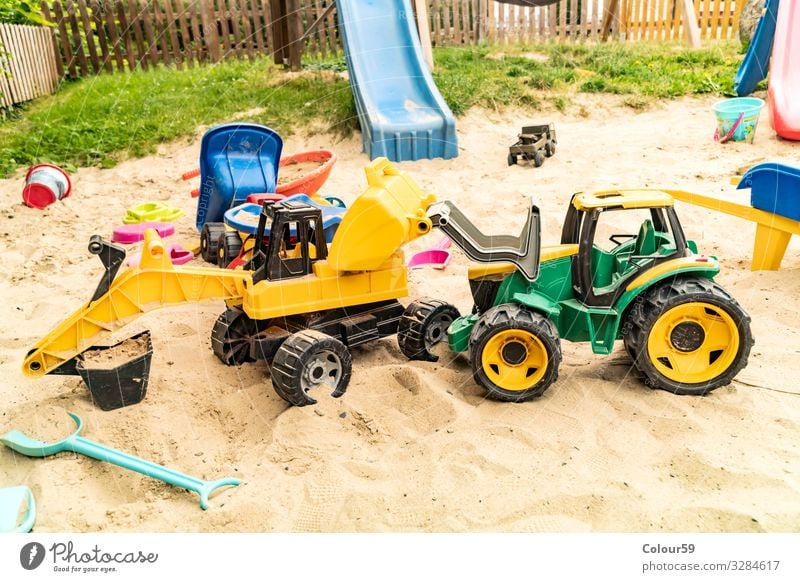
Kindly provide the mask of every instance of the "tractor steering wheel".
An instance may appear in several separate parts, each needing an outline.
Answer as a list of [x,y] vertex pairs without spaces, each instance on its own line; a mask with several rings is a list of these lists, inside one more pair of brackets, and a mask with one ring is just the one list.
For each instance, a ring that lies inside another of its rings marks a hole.
[[635,234],[614,234],[609,237],[610,241],[614,243],[618,246],[627,241],[625,240],[616,240],[619,238],[630,240],[635,238],[638,236]]

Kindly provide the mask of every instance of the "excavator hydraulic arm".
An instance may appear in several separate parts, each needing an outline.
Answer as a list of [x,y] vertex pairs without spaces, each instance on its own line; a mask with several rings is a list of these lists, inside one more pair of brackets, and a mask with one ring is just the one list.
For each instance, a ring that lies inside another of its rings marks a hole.
[[29,351],[23,363],[23,373],[32,378],[59,371],[59,367],[74,360],[76,356],[100,342],[111,334],[147,312],[167,306],[214,299],[237,300],[242,298],[251,279],[250,271],[207,268],[175,267],[156,231],[149,228],[145,233],[145,241],[140,264],[116,275],[125,257],[124,249],[106,242],[96,235],[90,239],[89,251],[100,256],[105,272],[91,300],[59,325]]

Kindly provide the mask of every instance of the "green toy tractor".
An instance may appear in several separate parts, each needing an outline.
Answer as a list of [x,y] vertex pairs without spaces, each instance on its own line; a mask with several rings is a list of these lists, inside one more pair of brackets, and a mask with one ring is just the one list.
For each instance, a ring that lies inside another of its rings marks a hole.
[[669,190],[617,190],[591,194],[579,193],[572,197],[559,245],[540,247],[539,211],[533,203],[521,236],[486,237],[448,201],[431,205],[427,216],[478,264],[468,270],[474,305],[472,314],[460,316],[454,307],[438,300],[426,300],[409,305],[400,324],[399,343],[405,355],[413,359],[436,360],[431,346],[447,337],[451,350],[468,353],[475,380],[496,400],[519,402],[540,396],[557,378],[561,358],[560,340],[590,343],[594,353],[609,354],[620,338],[647,385],[677,394],[701,395],[729,383],[746,364],[753,341],[748,314],[712,279],[720,270],[717,258],[697,254],[696,244],[685,239]]

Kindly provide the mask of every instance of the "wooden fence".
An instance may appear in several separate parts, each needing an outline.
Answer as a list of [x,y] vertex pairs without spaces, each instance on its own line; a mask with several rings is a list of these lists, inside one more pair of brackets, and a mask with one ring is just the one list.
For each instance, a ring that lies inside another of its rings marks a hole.
[[57,0],[50,4],[42,2],[42,11],[46,19],[55,26],[64,70],[72,77],[85,76],[93,73],[145,69],[161,64],[174,65],[179,69],[208,61],[215,62],[230,56],[253,59],[256,55],[275,52],[272,42],[270,7],[266,0],[157,0],[146,2],[141,0],[63,1]]
[[[540,7],[528,7],[490,2],[486,2],[485,23],[485,37],[489,42],[499,44],[511,44],[556,41],[562,42],[598,39],[601,34],[604,14],[603,9],[604,4],[608,4],[608,0],[562,0],[558,3]],[[442,44],[447,44],[447,37]]]
[[[628,40],[666,40],[683,38],[682,15],[682,2],[674,0],[622,0],[622,31]],[[702,39],[728,39],[735,38],[738,32],[739,17],[746,0],[694,0],[695,11]]]
[[[438,46],[472,42],[476,35],[466,27],[475,27],[475,21],[466,16],[484,7],[484,11],[476,13],[484,18],[483,29],[485,33],[481,38],[497,44],[510,44],[536,42],[597,40],[601,37],[604,22],[615,3],[610,0],[564,0],[546,7],[525,7],[495,2],[477,2],[469,0],[433,0],[432,37]],[[680,40],[684,35],[680,0],[619,0],[617,9],[619,18],[609,20],[611,34],[630,40]],[[734,38],[738,30],[739,14],[746,0],[693,0],[702,38],[709,39]]]
[[5,24],[0,22],[0,108],[4,108],[45,95],[53,93],[59,84],[60,77],[56,64],[52,30],[45,27]]
[[[55,29],[60,65],[65,73],[73,78],[101,72],[119,72],[165,64],[181,68],[228,58],[253,59],[258,55],[271,54],[277,62],[289,62],[298,69],[301,54],[322,56],[340,51],[341,47],[334,0],[42,0],[42,12]],[[592,40],[601,38],[608,11],[613,7],[617,17],[608,19],[611,34],[631,40],[654,39],[680,39],[683,34],[680,8],[681,0],[562,0],[547,7],[524,7],[487,0],[427,0],[429,8],[429,25],[433,46],[459,46],[487,42],[501,44]],[[738,29],[738,15],[745,0],[694,0],[702,38],[732,38]]]

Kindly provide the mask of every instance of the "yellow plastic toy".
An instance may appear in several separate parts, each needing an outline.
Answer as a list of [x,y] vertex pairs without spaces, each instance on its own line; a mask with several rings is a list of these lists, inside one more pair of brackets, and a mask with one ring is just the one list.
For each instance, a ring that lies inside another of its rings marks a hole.
[[[85,353],[115,331],[149,311],[171,305],[222,298],[229,306],[216,322],[211,335],[213,352],[228,366],[261,359],[272,361],[272,383],[277,393],[289,403],[300,406],[317,402],[307,393],[319,385],[328,385],[337,397],[345,391],[351,374],[350,347],[396,333],[405,309],[397,300],[407,294],[407,271],[401,246],[432,230],[425,210],[435,200],[384,158],[375,159],[366,169],[368,187],[344,217],[329,248],[325,240],[320,208],[297,201],[282,201],[262,209],[250,271],[173,266],[158,233],[148,228],[140,264],[116,275],[125,258],[124,250],[93,236],[88,250],[100,256],[106,271],[91,300],[53,330],[28,353],[22,368],[27,376],[81,373],[91,390],[100,373],[108,375],[108,367],[94,374]],[[146,382],[150,356],[145,367],[133,377],[123,363],[113,376],[120,381]],[[269,238],[263,237],[267,220],[272,228]]]
[[751,206],[717,198],[683,191],[670,191],[674,198],[680,201],[739,217],[757,223],[751,266],[751,270],[779,270],[785,252],[792,235],[800,235],[800,222],[783,216],[755,208]]

